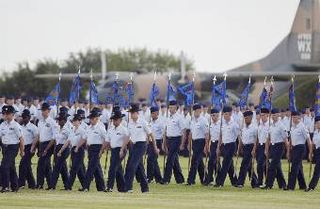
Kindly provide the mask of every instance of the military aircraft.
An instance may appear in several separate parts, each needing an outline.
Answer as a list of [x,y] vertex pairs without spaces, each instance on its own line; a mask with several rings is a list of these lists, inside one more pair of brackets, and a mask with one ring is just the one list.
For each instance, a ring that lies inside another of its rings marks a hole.
[[[251,76],[253,87],[251,93],[251,101],[257,103],[259,99],[259,95],[263,87],[265,77],[274,77],[276,89],[274,96],[276,97],[288,91],[288,87],[292,75],[312,78],[319,75],[320,61],[320,0],[301,0],[299,4],[293,24],[290,32],[270,54],[264,58],[230,70],[226,70],[228,77],[228,94],[230,99],[235,101],[247,82],[249,76]],[[130,81],[130,76],[133,75],[133,82],[135,90],[135,99],[142,98],[148,98],[151,87],[154,80],[160,89],[160,98],[165,98],[168,77],[169,73],[164,73],[155,75],[154,72],[144,72],[143,70],[132,73],[126,72],[107,71],[107,65],[105,56],[102,52],[101,57],[101,73],[92,75],[98,81],[97,89],[102,99],[108,94],[112,94],[112,85],[116,77],[121,85]],[[196,95],[199,100],[205,101],[209,101],[212,85],[213,73],[206,73],[196,72],[195,83]],[[185,83],[193,79],[193,72],[186,72],[183,51],[180,57],[181,60],[180,73],[171,73],[171,83],[175,86]],[[36,76],[40,78],[57,78],[57,75],[44,74]],[[69,79],[75,76],[75,74],[64,74],[63,79]],[[81,74],[81,78],[89,78],[90,74]],[[215,73],[219,78],[223,78],[223,73]]]

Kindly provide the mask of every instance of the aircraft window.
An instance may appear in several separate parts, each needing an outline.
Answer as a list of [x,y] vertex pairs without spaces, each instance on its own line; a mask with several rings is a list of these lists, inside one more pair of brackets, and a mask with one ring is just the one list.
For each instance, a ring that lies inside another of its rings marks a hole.
[[306,29],[309,30],[311,29],[311,20],[312,19],[308,18],[306,20]]

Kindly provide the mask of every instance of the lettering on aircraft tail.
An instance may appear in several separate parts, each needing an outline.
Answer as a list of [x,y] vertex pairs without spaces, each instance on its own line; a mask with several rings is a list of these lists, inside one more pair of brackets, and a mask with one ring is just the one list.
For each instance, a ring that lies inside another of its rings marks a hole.
[[312,42],[312,35],[308,33],[303,33],[305,34],[300,34],[299,33],[297,42],[298,48],[298,50],[300,54],[300,59],[303,60],[310,60],[311,58],[312,48],[311,50]]

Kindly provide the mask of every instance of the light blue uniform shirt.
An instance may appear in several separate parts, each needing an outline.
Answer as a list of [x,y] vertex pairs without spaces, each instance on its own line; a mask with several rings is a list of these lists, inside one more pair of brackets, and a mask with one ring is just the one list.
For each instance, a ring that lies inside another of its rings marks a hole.
[[239,134],[239,125],[235,122],[232,120],[231,120],[228,122],[227,123],[224,119],[223,121],[222,128],[222,143],[227,144],[225,143],[229,143],[236,142],[236,140]]
[[316,149],[320,148],[320,130],[318,129],[317,128],[314,132],[313,138],[312,142],[313,140],[313,144],[315,144]]
[[24,145],[27,145],[32,144],[35,138],[38,137],[38,133],[39,134],[37,126],[30,122],[29,121],[26,125],[22,125],[21,127],[24,140]]
[[182,115],[178,113],[176,113],[174,114],[169,116],[166,121],[167,129],[166,137],[175,137],[182,136],[183,131],[185,128],[185,123],[184,123]]
[[250,144],[254,144],[256,142],[258,133],[258,129],[257,126],[251,123],[249,126],[245,125],[242,129],[242,135],[241,140],[242,138],[242,143],[245,145]]
[[107,137],[107,132],[103,123],[99,121],[96,125],[90,125],[86,130],[86,136],[85,136],[87,140],[87,144],[90,145],[99,145],[103,144]]
[[266,141],[269,135],[269,123],[268,121],[264,123],[261,121],[258,128],[258,140],[260,145],[264,144],[265,142],[266,144]]
[[215,142],[219,140],[220,136],[220,120],[218,120],[215,124],[212,120],[210,126],[210,137],[212,142]]
[[20,140],[20,137],[22,137],[22,133],[21,126],[15,121],[13,120],[8,123],[9,122],[5,121],[0,125],[0,135],[2,142],[4,145],[8,145],[19,144]]
[[200,116],[197,118],[194,117],[191,121],[190,129],[191,131],[192,136],[192,140],[203,139],[205,138],[205,134],[208,134],[209,130],[209,125],[207,120],[204,116]]
[[132,119],[128,124],[128,128],[130,139],[133,143],[140,142],[146,142],[147,140],[147,135],[151,134],[152,132],[150,127],[147,123],[143,118],[139,116],[139,117],[135,123]]
[[86,135],[85,130],[83,127],[80,126],[76,129],[74,126],[73,128],[69,135],[68,140],[70,140],[71,144],[72,147],[77,146],[79,143],[81,139],[85,139]]
[[284,141],[288,136],[287,131],[285,127],[281,122],[282,121],[278,121],[275,123],[271,123],[270,128],[270,138],[271,144],[279,143]]
[[304,145],[309,137],[309,132],[305,126],[302,122],[299,122],[296,126],[293,122],[292,124],[291,131],[290,130],[292,146],[300,145],[302,144]]
[[159,140],[163,138],[165,126],[164,120],[161,118],[156,119],[158,120],[151,120],[150,124],[152,132],[153,133],[156,140]]

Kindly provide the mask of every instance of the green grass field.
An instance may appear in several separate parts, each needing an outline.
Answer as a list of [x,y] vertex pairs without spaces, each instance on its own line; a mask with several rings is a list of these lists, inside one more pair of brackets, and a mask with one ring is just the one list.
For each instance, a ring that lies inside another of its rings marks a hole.
[[[247,181],[247,185],[242,189],[231,187],[228,180],[224,188],[204,187],[199,184],[192,186],[176,185],[174,181],[169,185],[159,185],[154,183],[150,185],[150,192],[146,194],[142,194],[137,183],[134,184],[134,193],[130,194],[126,194],[115,192],[111,193],[97,192],[96,191],[94,182],[90,192],[84,193],[76,191],[79,186],[79,182],[77,180],[73,191],[69,192],[65,191],[60,191],[59,188],[55,191],[41,191],[25,189],[21,190],[17,193],[10,193],[0,194],[0,208],[10,209],[13,208],[71,208],[135,208],[150,208],[154,209],[161,208],[223,208],[253,209],[262,208],[270,209],[275,208],[288,208],[292,209],[297,208],[309,209],[320,208],[320,194],[319,190],[307,193],[303,191],[283,191],[278,189],[277,185],[271,190],[251,189]],[[180,158],[182,164],[185,177],[187,177],[187,158]],[[308,172],[310,164],[304,163],[306,181],[309,182]],[[283,169],[287,177],[288,164],[283,162]],[[237,171],[239,170],[241,160],[239,160]],[[62,188],[62,181],[57,184]],[[162,166],[162,156],[160,162]]]

